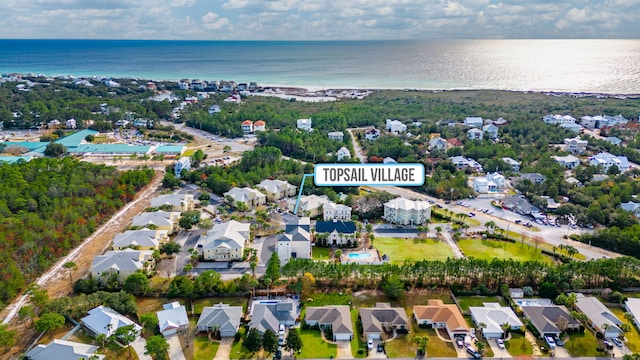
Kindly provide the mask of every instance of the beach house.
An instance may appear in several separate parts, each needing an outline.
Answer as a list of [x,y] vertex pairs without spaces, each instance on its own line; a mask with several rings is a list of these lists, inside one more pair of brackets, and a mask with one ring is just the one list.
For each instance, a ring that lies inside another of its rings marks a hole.
[[160,245],[168,241],[169,239],[168,232],[165,230],[139,229],[141,230],[128,230],[115,236],[113,242],[112,250],[122,250],[126,248],[131,248],[141,250],[151,250],[158,249]]
[[27,359],[32,360],[63,360],[70,359],[68,360],[83,359],[104,360],[106,355],[98,354],[99,346],[95,345],[89,345],[81,343],[58,339],[55,339],[46,345],[40,344],[32,348],[25,354]]
[[468,127],[472,127],[479,128],[483,126],[483,118],[481,117],[466,117],[464,121],[464,125]]
[[341,131],[334,131],[332,132],[328,132],[328,138],[331,140],[339,141],[343,141],[344,139],[344,133]]
[[470,328],[467,324],[460,310],[456,304],[444,304],[442,300],[436,299],[428,299],[428,305],[418,305],[413,307],[413,313],[417,323],[420,325],[425,325],[434,329],[445,329],[451,339],[457,336],[465,336],[470,334]]
[[125,326],[133,325],[137,338],[140,334],[142,327],[116,311],[108,307],[101,305],[88,311],[88,315],[81,319],[82,325],[94,335],[104,334],[108,337],[114,334],[118,328]]
[[330,202],[323,206],[323,220],[328,221],[334,220],[343,221],[351,221],[351,215],[352,211],[351,207],[342,204],[338,204]]
[[156,312],[160,333],[165,337],[176,334],[185,330],[188,330],[189,326],[189,320],[185,306],[176,301],[162,305],[164,310]]
[[237,203],[244,203],[247,207],[252,208],[266,203],[266,195],[257,190],[248,187],[240,188],[234,187],[227,192],[223,193],[225,200],[232,206],[237,207]]
[[331,329],[332,341],[350,341],[353,337],[353,326],[351,321],[349,305],[327,305],[320,307],[306,307],[305,323],[310,326],[319,326],[320,330],[323,331],[328,328]]
[[565,146],[565,150],[573,154],[581,154],[586,151],[588,143],[588,141],[587,140],[583,140],[578,136],[577,136],[573,138],[565,138],[564,141]]
[[231,220],[226,222],[214,225],[212,229],[207,232],[202,234],[198,243],[198,247],[202,249],[203,259],[209,261],[235,261],[243,259],[245,245],[250,237],[250,223],[241,223],[235,220]]
[[484,307],[469,307],[469,311],[474,322],[478,326],[481,324],[485,325],[481,329],[483,336],[488,339],[500,338],[504,335],[503,324],[508,324],[511,330],[518,330],[522,328],[523,324],[518,317],[510,307],[504,307],[497,303],[484,303]]
[[399,197],[391,200],[384,204],[384,208],[383,219],[393,224],[402,225],[422,225],[431,219],[431,204],[425,201],[414,201]]
[[309,132],[313,131],[312,126],[312,119],[310,118],[306,118],[304,119],[297,119],[296,123],[297,127],[299,130],[303,130]]
[[165,207],[172,211],[177,212],[192,211],[195,205],[194,196],[193,194],[163,194],[151,199],[151,206],[156,208]]
[[256,185],[256,187],[263,190],[266,194],[267,199],[271,201],[275,201],[287,197],[291,197],[296,195],[296,191],[297,187],[285,181],[279,180],[266,179]]
[[[351,221],[346,222],[334,220],[335,221],[316,221],[316,233],[317,239],[322,239],[325,242],[326,246],[337,245],[342,246],[357,243],[356,234],[356,225]],[[318,245],[318,240],[316,242]]]
[[197,330],[203,332],[207,332],[218,331],[221,338],[229,338],[235,336],[239,329],[243,311],[242,306],[233,306],[226,304],[219,303],[212,306],[208,306],[203,308],[197,323]]
[[152,250],[137,250],[126,248],[127,249],[116,251],[108,251],[104,254],[95,257],[90,268],[90,272],[93,278],[102,281],[108,281],[111,276],[117,277],[119,281],[124,282],[128,276],[134,273],[145,270],[150,270],[154,268],[156,264]]
[[174,166],[174,175],[179,178],[180,178],[183,170],[188,171],[190,170],[191,166],[191,162],[189,157],[181,157],[176,163]]
[[404,308],[400,307],[393,308],[389,303],[376,303],[375,307],[371,308],[360,308],[359,314],[365,339],[378,340],[382,340],[382,334],[389,330],[402,330],[409,331],[410,323]]
[[596,297],[588,296],[578,293],[575,306],[583,313],[587,316],[587,324],[596,331],[601,333],[606,338],[620,337],[623,333],[620,327],[622,321],[618,318],[603,304]]
[[301,226],[298,226],[279,236],[276,244],[276,248],[280,261],[281,266],[283,266],[290,261],[288,260],[298,258],[307,259],[311,259],[311,236],[310,232]]
[[403,133],[407,131],[407,126],[398,120],[394,120],[388,119],[386,121],[386,130],[392,133],[397,135],[398,134]]
[[611,154],[607,152],[602,152],[593,156],[589,157],[589,164],[592,166],[601,166],[603,173],[607,173],[612,166],[616,166],[621,174],[622,173],[630,169],[630,164],[626,156],[616,156]]

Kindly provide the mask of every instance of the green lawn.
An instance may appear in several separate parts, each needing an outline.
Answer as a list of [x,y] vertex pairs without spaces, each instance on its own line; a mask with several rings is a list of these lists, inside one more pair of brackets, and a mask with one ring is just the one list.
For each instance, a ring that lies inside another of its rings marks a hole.
[[310,306],[315,307],[327,305],[348,305],[351,301],[351,296],[344,293],[314,293],[301,300],[303,301],[303,305],[306,307]]
[[201,314],[204,307],[212,306],[216,304],[221,303],[230,305],[235,306],[242,306],[245,310],[247,306],[247,297],[206,297],[208,298],[195,299],[193,302],[195,314]]
[[[355,358],[366,358],[366,351],[367,346],[366,341],[362,340],[362,335],[361,328],[357,325],[358,313],[358,309],[352,307],[351,312],[351,316],[353,327],[354,335],[351,341],[351,346],[352,356]],[[359,348],[366,350],[363,353],[358,353]]]
[[432,239],[404,238],[396,238],[383,237],[374,239],[374,247],[378,249],[380,253],[388,255],[392,263],[396,264],[400,264],[406,261],[435,260],[444,260],[454,257],[453,251],[447,243],[442,241]]
[[573,332],[569,334],[568,341],[565,341],[565,346],[564,346],[570,355],[576,357],[584,357],[601,356],[604,354],[597,351],[596,350],[598,343],[594,335],[591,331],[587,329],[582,333]]
[[448,342],[444,341],[437,336],[434,329],[425,329],[419,328],[413,320],[413,329],[415,335],[421,336],[426,335],[429,339],[427,349],[427,357],[456,357],[457,355],[453,342]]
[[469,307],[482,307],[484,302],[497,302],[501,304],[501,306],[507,306],[507,304],[503,298],[498,296],[459,296],[457,297],[460,308],[463,312],[468,311]]
[[[259,352],[253,353],[246,349],[243,345],[243,339],[233,343],[230,353],[230,359],[251,359],[258,358]],[[242,326],[239,330],[243,336],[245,331]]]
[[314,246],[316,247],[312,247],[312,258],[315,260],[328,260],[329,258],[331,249],[329,248],[320,247]]
[[[416,353],[417,347],[412,341],[413,334],[408,334],[406,335],[399,335],[393,340],[385,343],[385,348],[388,358],[402,358],[415,357]],[[432,356],[430,351],[431,341],[430,337],[429,342],[427,349],[429,355]]]
[[204,336],[197,336],[194,340],[194,360],[211,360],[215,355],[219,346],[219,342],[214,342],[208,339],[206,335]]
[[301,352],[296,356],[299,358],[327,358],[331,357],[335,358],[337,354],[337,346],[334,344],[330,344],[324,341],[321,336],[320,331],[316,330],[300,330],[299,332],[303,345]]
[[[640,352],[640,334],[636,326],[631,322],[631,331],[625,334],[625,343],[631,351],[635,353]],[[624,316],[624,310],[621,308],[609,308],[615,316],[616,315],[621,321],[627,322]]]
[[526,340],[523,333],[515,332],[511,332],[511,339],[505,343],[506,350],[514,357],[525,355],[531,356],[533,353],[533,348],[530,342]]
[[494,258],[505,259],[513,259],[519,261],[523,261],[534,260],[550,264],[552,262],[551,258],[543,254],[540,249],[525,244],[494,240],[484,239],[480,240],[476,239],[462,239],[457,242],[459,246],[466,256],[490,260]]

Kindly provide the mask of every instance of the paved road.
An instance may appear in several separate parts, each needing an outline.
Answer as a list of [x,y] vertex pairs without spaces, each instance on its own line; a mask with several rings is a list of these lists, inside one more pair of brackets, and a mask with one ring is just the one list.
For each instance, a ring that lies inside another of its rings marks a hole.
[[446,231],[441,232],[441,233],[444,239],[449,245],[453,251],[454,253],[455,258],[459,259],[465,257],[458,245],[454,240],[450,232]]
[[367,161],[367,157],[365,156],[363,151],[355,135],[355,131],[365,130],[370,128],[371,127],[367,127],[365,128],[348,128],[347,130],[350,134],[351,135],[352,143],[356,157],[360,160],[361,163],[366,163]]

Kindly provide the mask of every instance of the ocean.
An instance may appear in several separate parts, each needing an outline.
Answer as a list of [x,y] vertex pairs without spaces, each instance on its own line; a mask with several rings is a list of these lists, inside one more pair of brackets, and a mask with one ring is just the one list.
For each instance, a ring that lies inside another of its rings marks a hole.
[[583,92],[614,94],[640,94],[640,40],[433,40],[399,41],[324,41],[310,42],[288,41],[173,41],[78,40],[0,40],[0,73],[30,73],[52,75],[123,77],[157,80],[178,80],[182,78],[212,80],[256,81],[260,86],[273,85],[319,88],[424,89],[434,90],[469,89],[491,89],[529,91]]

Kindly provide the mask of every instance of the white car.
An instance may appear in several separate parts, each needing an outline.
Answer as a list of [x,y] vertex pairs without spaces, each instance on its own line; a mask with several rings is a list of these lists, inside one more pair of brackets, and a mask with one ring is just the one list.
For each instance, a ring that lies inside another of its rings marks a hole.
[[373,350],[374,348],[374,343],[372,339],[369,339],[367,343],[368,348],[369,350]]
[[504,349],[505,348],[504,341],[503,339],[497,339],[497,344],[500,349]]

